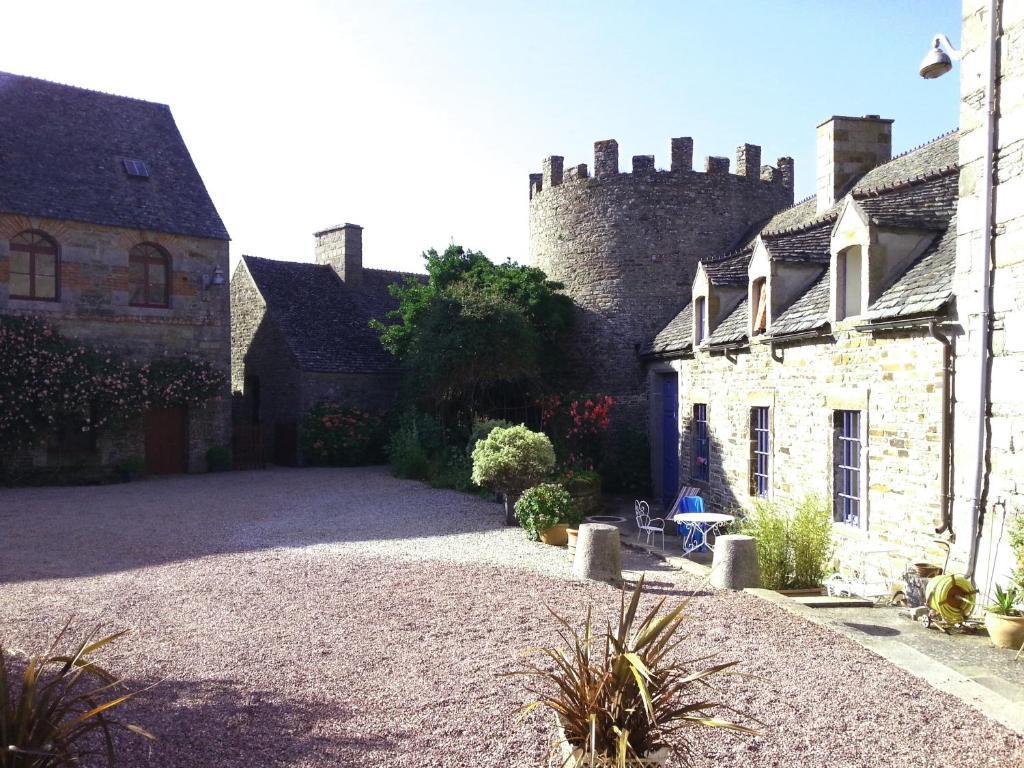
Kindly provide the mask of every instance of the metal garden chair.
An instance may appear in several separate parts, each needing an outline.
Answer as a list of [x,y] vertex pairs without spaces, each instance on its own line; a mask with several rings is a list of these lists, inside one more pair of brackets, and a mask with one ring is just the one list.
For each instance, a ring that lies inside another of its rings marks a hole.
[[661,535],[661,548],[663,551],[665,547],[664,536],[666,519],[651,517],[649,505],[646,501],[636,500],[635,505],[636,523],[638,531],[637,536],[637,542],[639,542],[641,535],[645,536],[645,542],[651,545],[652,538],[656,535]]

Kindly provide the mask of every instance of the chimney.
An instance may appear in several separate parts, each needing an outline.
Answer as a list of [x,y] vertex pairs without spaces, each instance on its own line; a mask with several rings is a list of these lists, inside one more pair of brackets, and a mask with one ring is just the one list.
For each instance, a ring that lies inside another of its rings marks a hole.
[[362,226],[347,223],[315,233],[315,260],[317,264],[331,266],[342,280],[349,285],[360,285],[362,278]]
[[891,133],[893,120],[880,118],[877,114],[860,117],[834,116],[817,126],[817,159],[816,210],[821,213],[832,207],[838,198],[845,193],[850,183],[870,170],[891,159],[892,143]]

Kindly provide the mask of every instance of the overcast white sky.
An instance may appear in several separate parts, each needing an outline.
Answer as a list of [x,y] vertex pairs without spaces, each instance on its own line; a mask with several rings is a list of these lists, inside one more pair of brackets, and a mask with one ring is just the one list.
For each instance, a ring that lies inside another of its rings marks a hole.
[[895,119],[894,142],[899,152],[957,126],[957,77],[925,82],[915,71],[933,34],[942,30],[959,41],[959,0],[716,2],[417,2],[294,0],[287,2],[2,0],[0,69],[170,104],[181,130],[233,239],[233,260],[243,253],[292,260],[312,260],[312,231],[346,221],[364,225],[365,259],[370,266],[419,270],[421,251],[453,240],[501,259],[527,260],[528,175],[547,154],[564,154],[568,163],[591,162],[594,139],[618,138],[621,168],[627,169],[633,154],[655,154],[659,168],[667,164],[670,137],[694,136],[696,166],[709,154],[732,156],[744,140],[763,145],[763,163],[785,154],[795,157],[798,198],[814,191],[814,127],[828,115],[878,113]]

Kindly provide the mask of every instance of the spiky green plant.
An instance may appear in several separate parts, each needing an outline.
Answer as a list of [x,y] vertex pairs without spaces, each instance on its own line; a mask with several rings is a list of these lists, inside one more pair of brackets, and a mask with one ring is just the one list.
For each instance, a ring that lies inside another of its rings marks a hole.
[[24,670],[16,673],[16,656],[0,644],[0,768],[56,768],[64,766],[78,766],[94,754],[102,756],[109,767],[117,764],[112,733],[121,728],[151,740],[154,736],[138,725],[123,723],[110,717],[112,711],[140,693],[127,691],[120,680],[92,661],[92,653],[125,635],[126,630],[96,640],[96,630],[65,652],[58,651],[69,631],[70,620],[60,632],[47,651],[30,655],[24,661]]
[[1015,616],[1019,615],[1019,611],[1015,607],[1021,595],[1018,589],[1012,586],[1004,590],[1001,585],[996,585],[995,590],[995,599],[993,603],[986,607],[986,610],[997,615],[1008,616]]
[[[580,631],[548,607],[560,626],[557,633],[565,646],[535,649],[553,663],[553,668],[526,661],[523,668],[507,674],[530,677],[529,691],[536,697],[521,708],[524,718],[540,706],[554,712],[572,752],[563,765],[584,766],[608,766],[647,765],[645,758],[663,749],[677,752],[683,764],[690,764],[691,748],[681,730],[696,726],[727,729],[754,735],[753,729],[713,716],[716,710],[738,711],[709,697],[709,678],[728,671],[739,662],[714,663],[696,671],[673,656],[683,639],[677,636],[684,617],[685,602],[663,613],[664,598],[645,616],[638,620],[637,613],[644,581],[641,576],[627,605],[623,588],[617,627],[609,625],[605,634],[594,636],[590,607]],[[709,661],[709,656],[690,663]]]

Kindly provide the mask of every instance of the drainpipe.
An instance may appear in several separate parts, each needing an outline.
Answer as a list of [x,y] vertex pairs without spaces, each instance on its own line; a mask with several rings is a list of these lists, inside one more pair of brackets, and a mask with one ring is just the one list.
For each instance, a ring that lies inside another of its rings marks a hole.
[[931,337],[939,341],[943,348],[942,379],[942,402],[943,416],[941,440],[940,499],[941,520],[939,526],[935,528],[936,535],[949,532],[951,540],[955,540],[955,534],[952,530],[951,481],[953,474],[953,457],[952,442],[954,425],[952,408],[953,370],[952,339],[939,331],[935,319],[928,323],[928,330]]
[[985,118],[986,142],[983,167],[984,229],[982,244],[982,259],[980,272],[982,308],[980,319],[978,350],[979,382],[976,451],[972,463],[973,481],[970,549],[966,577],[974,581],[984,524],[989,474],[987,449],[988,445],[990,398],[990,376],[992,262],[994,227],[994,155],[996,135],[996,88],[999,52],[997,46],[1000,7],[997,0],[989,0],[987,7],[989,57],[985,97]]

